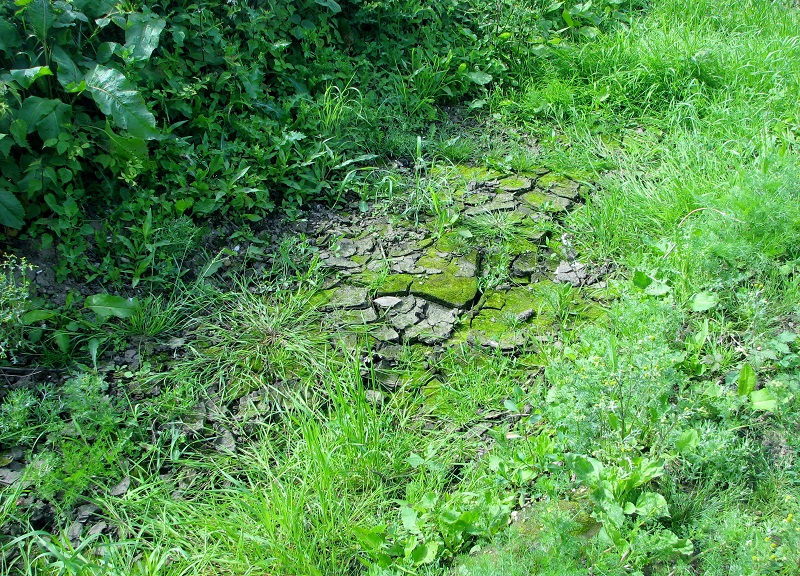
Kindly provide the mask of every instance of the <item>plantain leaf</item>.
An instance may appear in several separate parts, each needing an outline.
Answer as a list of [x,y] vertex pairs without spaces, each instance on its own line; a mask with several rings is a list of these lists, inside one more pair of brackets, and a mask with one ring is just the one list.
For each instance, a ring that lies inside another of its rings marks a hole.
[[24,219],[25,213],[24,209],[19,201],[13,193],[7,190],[0,190],[0,224],[15,229],[21,229],[24,224]]
[[158,138],[158,132],[155,127],[155,119],[152,113],[147,109],[144,99],[131,82],[118,70],[98,65],[87,73],[86,78],[87,88],[100,109],[106,116],[111,116],[118,127],[128,131],[131,136],[148,140]]
[[154,17],[152,14],[132,13],[128,15],[127,26],[125,33],[125,47],[130,50],[131,60],[136,61],[145,61],[149,59],[152,53],[157,47],[159,43],[159,37],[166,24],[164,19]]
[[742,367],[739,374],[737,386],[737,392],[739,396],[745,396],[751,393],[755,388],[757,381],[756,375],[754,369],[749,363],[745,363]]
[[104,320],[111,316],[124,319],[129,318],[138,307],[138,301],[135,299],[128,299],[123,297],[106,294],[98,294],[87,297],[85,307],[89,308],[97,314],[100,318]]

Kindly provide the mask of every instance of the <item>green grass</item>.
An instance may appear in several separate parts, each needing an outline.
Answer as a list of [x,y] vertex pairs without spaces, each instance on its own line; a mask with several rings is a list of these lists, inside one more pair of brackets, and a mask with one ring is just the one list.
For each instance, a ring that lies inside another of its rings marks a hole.
[[[570,234],[580,262],[615,262],[616,271],[605,289],[554,288],[547,298],[559,328],[514,357],[463,347],[425,355],[409,348],[396,369],[404,385],[377,401],[370,392],[381,388],[363,367],[367,351],[357,333],[349,350],[338,346],[309,292],[241,288],[223,295],[205,296],[152,300],[132,330],[148,337],[168,334],[194,315],[190,352],[161,372],[132,375],[136,400],[105,397],[102,376],[84,376],[60,392],[16,390],[3,399],[2,443],[39,451],[39,473],[0,493],[0,520],[20,531],[0,537],[3,572],[23,574],[353,574],[488,575],[653,574],[795,574],[800,560],[800,465],[798,461],[800,264],[800,100],[800,14],[796,6],[759,0],[725,2],[655,0],[624,29],[556,48],[549,57],[530,60],[517,88],[496,91],[489,100],[494,130],[529,134],[541,144],[541,156],[516,141],[491,148],[485,163],[508,171],[546,165],[565,174],[591,174],[592,194],[557,227],[554,235]],[[67,508],[44,533],[32,529],[18,500],[29,486],[55,501],[61,489],[75,502],[92,501],[119,535],[69,543]],[[422,173],[398,206],[407,218],[447,212],[450,191],[432,171]],[[516,221],[465,218],[474,243],[493,243],[509,254],[521,240]],[[434,152],[455,163],[483,154],[484,142],[448,132]],[[189,432],[189,408],[208,397],[231,409]],[[358,110],[357,93],[329,93],[323,123]],[[607,313],[578,323],[573,308],[599,297]],[[256,392],[256,413],[245,422],[236,417],[235,399]],[[117,497],[108,492],[124,473],[132,479],[128,491]],[[166,388],[155,408],[141,399],[154,385]],[[283,272],[316,278],[313,265],[300,273],[287,255]],[[227,434],[236,439],[235,450],[214,449],[214,440]],[[405,89],[437,91],[434,61],[426,84]],[[499,263],[490,281],[500,283],[508,264]],[[365,183],[364,199],[380,196]],[[506,529],[512,505],[518,519]]]

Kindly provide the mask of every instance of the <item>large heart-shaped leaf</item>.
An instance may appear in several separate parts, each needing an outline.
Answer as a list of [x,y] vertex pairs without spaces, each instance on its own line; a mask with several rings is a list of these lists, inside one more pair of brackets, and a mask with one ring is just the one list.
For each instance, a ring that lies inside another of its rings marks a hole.
[[100,109],[106,116],[111,116],[118,127],[128,131],[134,137],[146,139],[154,139],[158,137],[154,115],[147,109],[144,99],[134,86],[119,70],[98,65],[87,73],[86,79],[87,88]]
[[24,224],[24,220],[25,212],[23,206],[12,192],[5,190],[0,190],[0,224],[16,229],[22,228]]
[[123,319],[129,318],[138,307],[138,301],[135,299],[129,299],[119,296],[104,294],[97,294],[88,297],[85,302],[85,306],[95,312],[100,318],[104,320],[111,316]]

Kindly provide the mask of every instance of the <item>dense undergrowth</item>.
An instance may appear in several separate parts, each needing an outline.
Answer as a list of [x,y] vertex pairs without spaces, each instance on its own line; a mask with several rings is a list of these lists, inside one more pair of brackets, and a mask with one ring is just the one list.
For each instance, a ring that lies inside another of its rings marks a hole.
[[[347,160],[366,153],[409,155],[414,130],[426,129],[441,97],[484,99],[493,133],[529,132],[538,138],[541,151],[505,146],[483,148],[474,134],[423,135],[429,152],[458,161],[518,164],[529,154],[558,171],[591,175],[594,190],[554,235],[553,251],[573,249],[584,262],[614,261],[618,269],[601,292],[604,316],[587,321],[569,311],[570,299],[549,304],[554,324],[512,357],[463,345],[428,356],[409,346],[396,369],[406,385],[376,399],[377,377],[362,370],[369,340],[359,332],[348,336],[346,348],[310,298],[322,280],[313,258],[276,258],[272,279],[291,277],[292,291],[244,285],[220,291],[200,276],[126,310],[121,301],[91,301],[86,313],[103,318],[103,338],[163,342],[192,333],[192,352],[163,366],[146,362],[129,373],[97,372],[99,333],[80,336],[89,359],[66,383],[9,389],[0,406],[0,443],[27,453],[26,475],[0,492],[3,572],[25,574],[628,574],[795,574],[800,569],[799,478],[798,282],[800,63],[797,8],[777,2],[744,0],[726,3],[658,0],[630,18],[629,26],[550,46],[545,53],[521,54],[497,28],[499,70],[467,59],[454,47],[449,73],[488,72],[499,85],[483,94],[482,75],[446,85],[456,91],[405,102],[401,83],[386,84],[372,96],[362,84],[347,113],[382,116],[379,93],[397,99],[385,132],[367,124],[385,142],[338,150]],[[31,333],[19,320],[31,312],[18,260],[3,268],[3,347],[30,345]],[[89,503],[104,526],[73,534],[77,506]],[[334,90],[326,80],[317,86],[316,98],[348,95],[346,83]],[[441,36],[440,52],[427,53],[426,70],[452,49]],[[240,398],[240,418],[213,408]],[[333,23],[335,3],[318,3],[317,12]],[[208,430],[193,428],[200,399],[208,425]],[[332,136],[317,125],[299,143]],[[516,4],[474,7],[499,16]],[[254,164],[242,178],[274,178]],[[311,85],[309,97],[292,100],[297,107],[317,105]],[[36,498],[51,508],[43,512],[31,505]],[[416,69],[399,77],[414,83]],[[341,82],[356,77],[345,67]],[[530,35],[531,21],[517,20]]]

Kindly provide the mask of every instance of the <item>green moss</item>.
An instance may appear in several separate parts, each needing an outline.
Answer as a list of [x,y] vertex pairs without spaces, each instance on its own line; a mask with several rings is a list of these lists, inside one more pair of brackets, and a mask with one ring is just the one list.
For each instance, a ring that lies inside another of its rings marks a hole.
[[518,192],[530,190],[532,186],[532,182],[530,179],[517,176],[511,176],[501,179],[498,186],[500,190],[511,192]]
[[455,231],[449,232],[441,236],[436,242],[434,246],[436,251],[443,252],[457,252],[463,250],[466,245],[465,239],[462,235]]
[[309,300],[308,304],[311,309],[316,308],[324,306],[331,300],[333,296],[337,289],[335,288],[330,288],[332,289],[322,290],[314,294]]
[[498,310],[502,309],[505,303],[505,291],[493,291],[487,295],[484,301],[483,308],[489,308]]
[[538,210],[544,210],[546,204],[549,212],[558,212],[565,211],[571,203],[569,200],[555,195],[549,194],[538,189],[521,195],[521,199],[530,206]]
[[537,184],[542,188],[547,188],[552,185],[559,185],[564,186],[568,185],[573,181],[568,178],[560,174],[554,173],[549,173],[539,178]]
[[477,293],[477,279],[473,277],[455,277],[449,274],[437,274],[425,278],[414,280],[410,288],[411,293],[426,299],[450,306],[462,308],[474,300]]
[[442,270],[444,272],[455,273],[449,269],[452,267],[450,260],[437,255],[435,249],[431,249],[417,261],[417,266],[428,268],[433,268]]
[[454,166],[455,170],[468,182],[474,180],[478,182],[482,182],[499,179],[503,177],[503,173],[484,167],[473,167],[459,164]]
[[407,294],[410,286],[413,280],[413,276],[409,274],[393,274],[388,276],[376,287],[376,296],[394,296]]
[[428,237],[421,240],[417,243],[417,249],[421,250],[427,248],[432,245],[434,241],[432,237]]
[[365,264],[370,260],[371,256],[369,255],[354,255],[350,257],[350,259],[360,265],[364,265]]
[[547,200],[548,195],[540,190],[536,190],[529,192],[522,195],[520,199],[533,208],[540,209],[541,207]]

